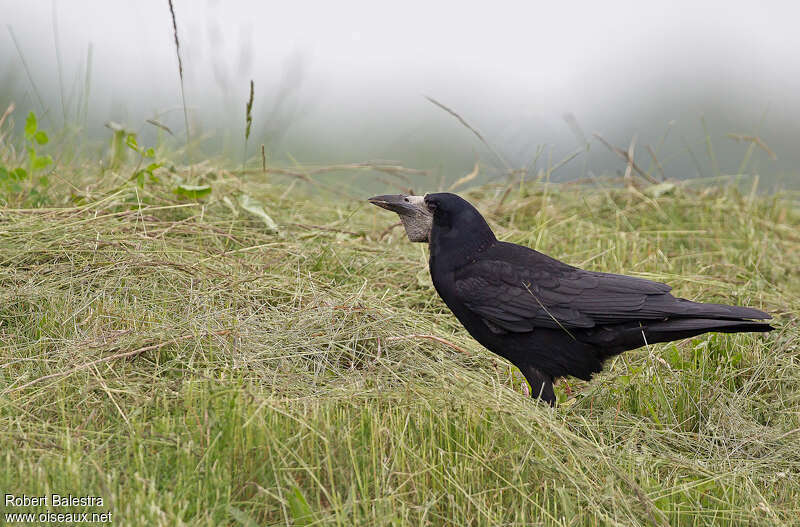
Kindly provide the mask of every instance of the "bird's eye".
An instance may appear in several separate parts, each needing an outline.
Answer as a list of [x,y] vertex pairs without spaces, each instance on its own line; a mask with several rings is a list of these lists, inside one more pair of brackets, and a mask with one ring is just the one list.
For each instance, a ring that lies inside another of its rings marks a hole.
[[437,207],[437,203],[435,201],[431,200],[426,200],[425,203],[429,211],[433,212],[435,211]]

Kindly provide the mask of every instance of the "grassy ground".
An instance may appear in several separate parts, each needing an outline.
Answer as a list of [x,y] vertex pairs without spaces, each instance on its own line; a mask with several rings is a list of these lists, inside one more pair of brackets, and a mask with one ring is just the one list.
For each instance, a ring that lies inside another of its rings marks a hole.
[[[479,188],[469,194],[502,239],[528,245],[575,265],[670,282],[681,297],[761,307],[775,314],[777,330],[767,335],[711,335],[625,353],[589,384],[569,379],[572,396],[559,384],[556,410],[534,403],[524,395],[521,374],[471,340],[435,294],[426,271],[426,247],[409,244],[400,229],[384,230],[397,218],[365,203],[304,194],[299,188],[227,176],[214,181],[214,193],[201,202],[180,200],[163,184],[149,182],[142,188],[75,181],[83,204],[36,209],[0,208],[0,490],[18,495],[65,494],[101,496],[105,503],[88,511],[111,511],[117,525],[800,525],[800,212],[788,199],[743,194],[732,188],[683,188],[655,200],[631,190],[533,184],[514,189],[501,203],[502,189]],[[270,232],[259,219],[222,200],[243,191],[265,203],[282,232]],[[3,511],[40,512],[54,507],[11,507]]]

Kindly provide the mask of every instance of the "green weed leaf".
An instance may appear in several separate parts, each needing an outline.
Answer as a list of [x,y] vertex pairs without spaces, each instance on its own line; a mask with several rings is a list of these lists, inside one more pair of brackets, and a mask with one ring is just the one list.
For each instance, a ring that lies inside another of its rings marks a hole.
[[138,152],[139,150],[138,143],[136,138],[136,134],[132,133],[128,133],[130,134],[127,134],[125,139],[126,143],[127,146],[133,150]]
[[288,497],[290,512],[295,526],[309,526],[313,521],[313,514],[311,509],[304,497],[299,488],[295,487]]
[[49,138],[45,131],[39,130],[33,135],[33,139],[40,145],[43,145],[48,143],[49,142]]
[[24,132],[26,139],[31,140],[36,132],[38,127],[37,118],[34,112],[30,112],[27,117],[25,125]]
[[258,527],[259,525],[250,515],[238,508],[232,506],[228,506],[228,511],[231,516],[241,525],[245,527]]
[[189,185],[183,184],[177,186],[174,191],[174,193],[182,197],[190,199],[199,199],[208,195],[211,193],[212,189],[211,185]]
[[11,172],[12,177],[18,181],[22,181],[28,177],[28,173],[25,169],[20,167]]
[[31,170],[35,172],[43,169],[52,164],[53,161],[50,155],[42,156],[36,156],[31,152],[33,154],[31,157]]

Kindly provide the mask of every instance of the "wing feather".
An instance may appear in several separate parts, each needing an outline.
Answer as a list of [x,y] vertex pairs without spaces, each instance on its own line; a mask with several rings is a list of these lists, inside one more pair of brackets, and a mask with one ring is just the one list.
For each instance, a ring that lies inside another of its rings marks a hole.
[[530,249],[519,247],[526,252],[511,255],[497,255],[496,259],[490,254],[457,270],[455,274],[455,291],[466,307],[482,318],[492,331],[529,332],[539,328],[590,328],[596,325],[665,318],[676,301],[667,285],[634,277],[586,271],[564,264]]

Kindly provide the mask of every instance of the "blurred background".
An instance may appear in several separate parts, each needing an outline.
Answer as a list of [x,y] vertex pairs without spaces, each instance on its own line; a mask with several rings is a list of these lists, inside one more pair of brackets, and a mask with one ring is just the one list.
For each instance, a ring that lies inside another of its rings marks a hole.
[[[141,0],[137,2],[0,0],[0,114],[13,102],[15,129],[20,134],[29,110],[58,140],[76,145],[76,155],[95,155],[110,146],[109,121],[139,134],[139,143],[184,148],[187,120],[192,144],[183,154],[191,163],[210,158],[219,163],[260,167],[262,143],[271,167],[385,161],[428,172],[414,181],[420,191],[439,189],[473,171],[476,160],[481,161],[476,183],[506,176],[515,169],[561,181],[618,176],[626,171],[626,161],[608,145],[632,152],[636,164],[656,180],[760,176],[759,189],[800,188],[800,59],[800,5],[790,2],[683,1],[654,3],[628,2],[426,2],[415,0],[391,4],[363,1],[314,2],[174,1],[184,78],[185,118],[168,0]],[[253,80],[252,130],[245,150],[245,109]],[[460,116],[472,129],[425,97],[434,99]],[[365,184],[381,188],[379,180],[369,180]]]

